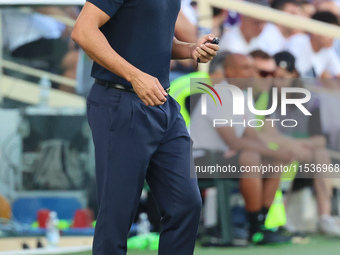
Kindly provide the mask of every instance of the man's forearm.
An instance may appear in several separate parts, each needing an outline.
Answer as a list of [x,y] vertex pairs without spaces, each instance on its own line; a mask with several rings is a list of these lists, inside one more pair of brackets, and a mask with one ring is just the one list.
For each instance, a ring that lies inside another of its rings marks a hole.
[[178,40],[174,37],[173,41],[172,50],[172,59],[192,59],[192,53],[196,46],[196,43],[190,43],[182,42]]

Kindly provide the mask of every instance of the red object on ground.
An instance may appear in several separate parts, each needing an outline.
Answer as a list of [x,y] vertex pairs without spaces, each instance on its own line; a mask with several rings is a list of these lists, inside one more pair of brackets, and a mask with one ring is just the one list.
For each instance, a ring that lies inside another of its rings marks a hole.
[[74,219],[73,228],[83,228],[92,227],[92,223],[94,219],[94,215],[92,210],[90,209],[80,209],[76,211]]
[[46,209],[40,209],[37,213],[37,220],[39,224],[39,227],[42,228],[46,228],[46,224],[49,217],[50,210]]

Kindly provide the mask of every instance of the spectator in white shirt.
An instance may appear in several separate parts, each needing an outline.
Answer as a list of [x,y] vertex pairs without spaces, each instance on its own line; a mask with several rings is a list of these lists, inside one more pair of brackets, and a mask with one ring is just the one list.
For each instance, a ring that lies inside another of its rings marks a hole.
[[[335,2],[336,1],[327,0],[325,1],[317,1],[315,4],[317,10],[320,11],[327,11],[331,12],[339,18],[340,12],[339,1]],[[336,38],[334,41],[334,48],[339,58],[340,56],[340,39]]]
[[241,22],[239,26],[238,25],[234,26],[227,32],[222,36],[220,46],[222,50],[227,50],[233,53],[243,54],[247,54],[253,50],[257,49],[261,46],[258,41],[258,36],[262,31],[265,25],[265,21],[260,20],[245,16],[241,16]]
[[[53,18],[47,15],[54,15],[71,18],[76,18],[78,14],[77,10],[72,8],[46,7],[34,7],[31,13],[18,8],[6,8],[2,10],[3,18],[3,22],[2,27],[5,40],[5,47],[7,47],[9,54],[14,60],[43,70],[62,75],[69,78],[75,78],[78,55],[78,50],[75,44],[69,40],[71,28]],[[53,84],[54,87],[70,92],[74,92],[74,88],[60,84]]]
[[[259,37],[258,42],[261,46],[260,49],[261,49],[270,55],[273,55],[283,50],[285,46],[287,39],[299,31],[295,29],[290,28],[280,25],[276,24],[268,23]],[[272,8],[278,10],[291,14],[296,15],[302,15],[302,10],[298,4],[295,0],[274,0],[271,5]]]
[[[296,67],[302,78],[322,77],[320,78],[340,77],[340,60],[334,49],[333,44],[334,39],[331,37],[323,36],[315,34],[301,34],[293,36],[288,42],[286,46],[287,50],[293,54],[296,59]],[[334,25],[338,25],[338,21],[336,16],[330,12],[317,12],[312,17],[312,19]]]
[[[240,24],[234,26],[227,32],[222,36],[220,44],[220,50],[226,50],[232,53],[244,54],[246,55],[250,52],[257,49],[262,48],[259,42],[258,37],[261,33],[266,23],[265,21],[257,19],[242,15],[241,18]],[[262,1],[248,1],[250,2],[257,3],[264,6],[268,6],[268,2],[264,0]]]

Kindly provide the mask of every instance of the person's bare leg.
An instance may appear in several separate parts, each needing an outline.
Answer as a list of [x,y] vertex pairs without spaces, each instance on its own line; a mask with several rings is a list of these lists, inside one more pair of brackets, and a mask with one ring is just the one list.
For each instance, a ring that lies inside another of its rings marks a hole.
[[[315,176],[314,181],[314,188],[315,186],[317,200],[318,208],[319,215],[330,215],[331,211],[331,204],[332,188],[332,184],[330,179],[325,178],[322,176]],[[328,166],[331,164],[331,160],[329,154],[325,148],[319,148],[314,151],[314,159],[315,159],[314,163],[319,165],[324,165],[324,164]]]
[[[269,173],[265,176],[263,176],[263,184],[262,203],[262,207],[263,221],[261,225],[264,225],[267,216],[270,208],[273,202],[280,183],[280,179],[281,173],[279,172],[277,173]],[[272,160],[267,160],[263,163],[268,164],[268,169],[270,169],[270,167],[280,166],[281,162],[276,161]]]
[[331,217],[331,205],[332,185],[331,180],[326,178],[320,178],[316,177],[314,180],[314,185],[316,192],[316,196],[318,208],[319,219],[318,224],[320,232],[328,235],[332,235],[339,236],[340,234],[340,228],[332,215]]
[[316,195],[318,208],[318,213],[320,216],[323,215],[330,215],[331,213],[331,201],[332,184],[330,179],[324,178],[315,178],[314,181],[314,187],[316,191]]
[[[253,235],[258,232],[261,231],[261,227],[263,219],[262,210],[262,199],[263,185],[262,180],[263,180],[259,174],[254,175],[253,173],[247,173],[241,176],[240,183],[240,190],[243,197],[245,201],[245,208],[247,212],[248,219],[250,227],[249,229],[250,233],[250,238],[253,238]],[[261,157],[259,153],[252,151],[245,150],[241,152],[239,160],[241,166],[259,166],[261,163]]]
[[[261,210],[262,206],[262,191],[263,193],[262,184],[262,179],[259,175],[257,178],[248,178],[248,175],[248,174],[242,176],[240,180],[240,190],[243,197],[245,201],[245,209],[249,212],[255,212]],[[259,154],[255,152],[246,150],[241,152],[239,160],[241,166],[255,166],[261,164],[261,158]],[[250,177],[254,176],[249,176]]]
[[[319,220],[319,230],[325,234],[332,235],[340,236],[340,228],[334,219],[331,215],[331,208],[332,188],[332,184],[331,179],[325,178],[325,174],[320,174],[314,177],[314,187],[316,192],[316,196],[318,208]],[[315,164],[325,165],[330,166],[331,162],[330,156],[326,148],[320,148],[315,150],[314,149],[314,154]]]
[[263,191],[262,196],[263,194],[262,202],[263,200],[262,206],[269,209],[273,202],[275,197],[275,195],[280,183],[280,178],[268,178],[263,180]]
[[[275,197],[276,192],[279,187],[281,174],[280,172],[275,172],[273,173],[267,173],[269,174],[264,177],[266,177],[263,181],[263,207],[269,209],[273,202]],[[274,160],[267,160],[263,163],[268,164],[268,168],[282,165],[282,162]]]
[[[264,179],[261,173],[257,173],[257,176],[251,176],[252,178],[246,175],[240,181],[240,189],[245,201],[247,214],[250,226],[249,231],[249,239],[252,243],[257,244],[288,242],[290,240],[288,237],[284,237],[280,234],[264,229],[264,223],[265,217],[274,198],[279,182],[279,176],[270,175],[277,178]],[[263,162],[260,154],[252,151],[246,151],[241,153],[240,158],[240,164],[243,166],[260,166]],[[266,204],[268,208],[264,207]]]
[[253,212],[261,210],[262,206],[262,179],[260,178],[242,178],[240,181],[240,190],[243,197],[245,201],[245,209],[249,212]]

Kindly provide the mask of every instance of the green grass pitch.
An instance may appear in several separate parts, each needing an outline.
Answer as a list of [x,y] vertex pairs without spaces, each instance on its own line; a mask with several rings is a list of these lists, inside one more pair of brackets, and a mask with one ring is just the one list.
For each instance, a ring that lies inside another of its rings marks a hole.
[[[252,246],[240,248],[202,248],[198,246],[196,247],[194,255],[274,255],[313,255],[340,254],[340,237],[336,238],[324,237],[317,236],[319,237],[311,237],[309,244],[290,244],[271,246],[260,246],[256,247]],[[157,255],[157,251],[129,251],[127,255]],[[91,252],[84,252],[82,253],[64,254],[67,255],[91,255]]]

